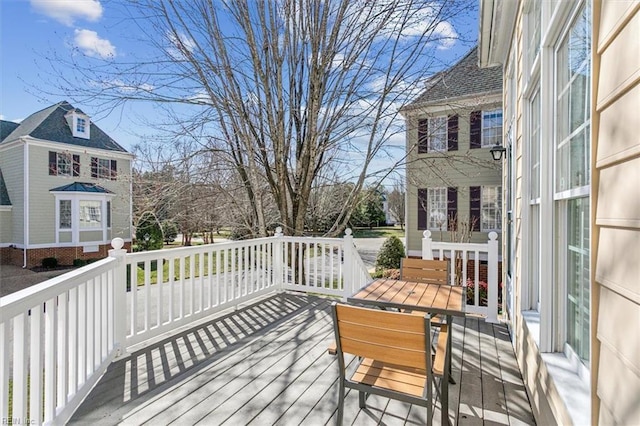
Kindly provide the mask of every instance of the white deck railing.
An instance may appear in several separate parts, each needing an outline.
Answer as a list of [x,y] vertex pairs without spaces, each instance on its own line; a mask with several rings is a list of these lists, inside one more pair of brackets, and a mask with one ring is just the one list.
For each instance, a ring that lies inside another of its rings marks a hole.
[[[423,232],[422,247],[422,259],[429,259],[449,259],[451,269],[450,274],[451,284],[467,284],[467,296],[466,312],[484,315],[487,322],[497,323],[499,310],[499,258],[497,232],[489,232],[489,239],[487,243],[470,243],[436,242],[431,239],[431,231],[427,230]],[[481,278],[481,271],[486,267],[486,281]],[[485,290],[487,295],[485,300],[481,295]],[[481,288],[485,283],[487,288]],[[471,269],[471,274],[467,271]]]
[[127,348],[189,324],[217,312],[257,298],[271,292],[289,290],[346,297],[371,279],[353,244],[350,229],[343,238],[284,237],[279,228],[275,237],[127,254],[120,238],[114,239],[108,258],[0,299],[0,417],[3,423],[63,424],[69,419],[114,358],[125,355]]

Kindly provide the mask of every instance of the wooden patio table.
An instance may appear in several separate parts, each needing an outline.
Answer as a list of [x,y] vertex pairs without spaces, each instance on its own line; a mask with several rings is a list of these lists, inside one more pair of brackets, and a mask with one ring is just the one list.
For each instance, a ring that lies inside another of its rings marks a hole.
[[[375,306],[385,309],[397,309],[403,311],[419,311],[432,314],[437,314],[445,316],[448,329],[447,354],[449,368],[451,364],[451,352],[452,348],[451,337],[453,331],[452,326],[452,316],[465,316],[466,294],[466,287],[424,282],[418,282],[381,278],[369,283],[347,299],[348,303]],[[449,424],[448,413],[448,380],[443,380],[441,401],[442,409],[442,425]]]

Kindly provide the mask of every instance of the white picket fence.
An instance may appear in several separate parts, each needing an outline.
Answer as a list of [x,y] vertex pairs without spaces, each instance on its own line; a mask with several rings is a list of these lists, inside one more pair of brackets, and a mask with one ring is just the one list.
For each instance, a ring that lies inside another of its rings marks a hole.
[[124,355],[129,347],[190,324],[212,314],[264,296],[272,292],[291,290],[346,298],[371,279],[353,244],[351,230],[347,230],[344,238],[312,238],[283,236],[279,227],[274,237],[137,253],[126,253],[121,238],[114,239],[108,258],[0,299],[0,417],[3,423],[63,424],[69,419],[114,358]]
[[[427,230],[423,232],[422,247],[422,259],[450,259],[450,273],[451,285],[459,283],[467,286],[469,295],[473,295],[472,299],[467,297],[466,312],[484,315],[487,322],[497,323],[499,312],[499,255],[497,233],[492,231],[488,235],[489,239],[487,243],[469,243],[437,242],[432,240],[431,231]],[[485,301],[481,296],[480,283],[484,281],[487,285],[487,296]],[[481,271],[486,267],[486,281],[481,280]],[[472,274],[467,273],[471,265]]]

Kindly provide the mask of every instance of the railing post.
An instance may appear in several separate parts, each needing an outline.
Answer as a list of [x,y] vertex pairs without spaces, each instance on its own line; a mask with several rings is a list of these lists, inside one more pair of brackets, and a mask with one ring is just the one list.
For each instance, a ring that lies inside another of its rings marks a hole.
[[114,346],[116,350],[116,357],[120,357],[124,354],[124,350],[126,338],[126,318],[127,302],[126,298],[127,286],[126,261],[126,255],[127,251],[123,249],[124,239],[117,237],[112,240],[111,244],[113,249],[109,251],[109,256],[118,259],[114,270],[113,293],[114,301],[113,305],[114,311],[112,314],[114,319]]
[[431,231],[426,229],[423,233],[422,246],[422,259],[429,260],[433,260],[433,253],[432,244]]
[[488,283],[488,299],[487,316],[486,321],[492,323],[498,323],[498,278],[498,247],[497,232],[489,232],[488,251],[488,271],[487,275]]
[[354,261],[353,256],[354,246],[352,234],[352,230],[347,227],[343,240],[343,300],[344,300],[353,293],[353,281]]
[[282,292],[284,289],[284,282],[283,277],[285,268],[284,267],[284,245],[282,227],[277,227],[275,231],[273,247],[273,277],[275,286],[277,292]]

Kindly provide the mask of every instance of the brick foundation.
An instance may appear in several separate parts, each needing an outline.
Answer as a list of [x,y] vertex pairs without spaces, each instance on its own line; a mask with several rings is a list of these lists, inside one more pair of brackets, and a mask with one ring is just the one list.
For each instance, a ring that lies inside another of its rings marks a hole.
[[[75,259],[81,259],[85,260],[94,259],[101,259],[108,256],[108,251],[112,248],[110,244],[100,245],[98,251],[90,253],[83,253],[83,246],[75,247],[56,247],[32,249],[27,249],[27,268],[32,268],[42,266],[42,259],[49,257],[55,257],[58,261],[58,265],[65,266],[72,266]],[[23,266],[23,250],[18,248],[0,248],[0,264],[14,265],[19,266]],[[129,252],[131,248],[131,242],[126,242],[124,248]]]

